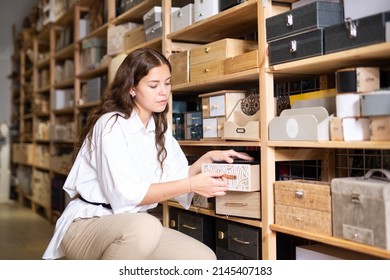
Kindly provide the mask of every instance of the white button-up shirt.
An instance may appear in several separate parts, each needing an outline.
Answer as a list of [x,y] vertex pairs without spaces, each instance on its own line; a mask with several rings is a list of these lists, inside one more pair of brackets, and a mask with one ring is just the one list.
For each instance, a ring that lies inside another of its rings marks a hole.
[[[44,259],[56,259],[64,256],[60,245],[65,234],[72,221],[78,218],[84,218],[128,212],[142,212],[157,206],[157,203],[143,206],[138,205],[143,199],[152,183],[171,181],[188,177],[188,162],[178,143],[169,130],[165,135],[165,145],[167,152],[167,157],[164,162],[164,169],[162,173],[157,157],[157,151],[155,145],[155,124],[153,118],[150,119],[146,129],[137,115],[134,111],[129,119],[125,119],[112,113],[108,113],[102,116],[95,125],[93,131],[92,141],[85,140],[70,171],[63,187],[72,199],[78,194],[88,201],[102,203],[110,203],[112,210],[85,202],[79,199],[75,199],[70,202],[56,223],[55,232],[43,256]],[[185,209],[190,206],[193,194],[189,193],[175,198]]]

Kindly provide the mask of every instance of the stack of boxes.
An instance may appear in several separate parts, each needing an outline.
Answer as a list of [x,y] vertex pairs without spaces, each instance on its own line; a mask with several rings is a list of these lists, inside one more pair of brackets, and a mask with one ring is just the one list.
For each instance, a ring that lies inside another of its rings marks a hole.
[[330,127],[332,141],[356,141],[379,140],[390,140],[390,91],[386,90],[380,90],[380,69],[377,67],[355,67],[351,68],[341,69],[336,72],[336,87],[337,91],[336,100],[336,117],[331,119]]
[[202,164],[202,172],[216,172],[223,173],[228,182],[228,190],[225,196],[217,196],[215,199],[215,208],[216,214],[231,216],[236,216],[259,219],[261,218],[260,201],[260,166],[257,161],[249,162],[236,161],[234,164],[220,163],[210,163]]
[[50,208],[51,198],[50,181],[50,177],[48,172],[42,171],[35,169],[32,172],[32,182],[31,186],[32,190],[32,198],[34,202],[38,203],[38,204],[47,208]]
[[80,105],[83,104],[88,104],[88,103],[100,101],[101,98],[108,83],[108,74],[100,76],[87,80],[87,83],[83,85],[81,92],[81,97],[79,101]]
[[67,59],[62,62],[56,64],[55,69],[55,81],[58,85],[59,84],[64,81],[69,80],[74,78],[75,69],[74,66],[74,61],[70,59]]
[[106,39],[104,39],[95,37],[93,38],[86,39],[82,41],[82,47],[80,63],[80,71],[83,72],[88,70],[92,70],[99,66],[102,59],[106,54],[107,52],[107,43]]
[[128,22],[128,23],[121,24],[108,28],[107,33],[107,55],[111,56],[116,55],[124,51],[125,51],[125,42],[124,37],[127,32],[134,30],[140,26],[143,26],[137,23]]
[[202,113],[203,135],[203,139],[222,139],[224,130],[224,124],[227,118],[233,111],[236,106],[241,100],[245,98],[245,91],[233,90],[230,91],[226,90],[214,92],[198,95],[201,99],[202,105]]
[[266,25],[267,41],[269,44],[269,59],[270,65],[272,65],[309,57],[324,55],[324,47],[323,36],[324,28],[327,26],[343,23],[343,7],[341,3],[335,3],[324,1],[315,1],[315,2],[305,5],[266,19]]

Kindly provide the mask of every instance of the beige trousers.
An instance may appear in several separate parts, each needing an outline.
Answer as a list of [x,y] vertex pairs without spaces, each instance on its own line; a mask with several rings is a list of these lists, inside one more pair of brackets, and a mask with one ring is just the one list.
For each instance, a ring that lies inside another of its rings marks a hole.
[[195,239],[178,231],[163,226],[158,219],[151,215],[146,213],[125,213],[75,220],[71,225],[66,233],[61,245],[67,259],[73,259],[77,260],[84,259],[91,260],[95,259],[116,260],[128,260],[132,259],[143,260],[147,259],[162,260],[216,259],[214,252],[207,246]]

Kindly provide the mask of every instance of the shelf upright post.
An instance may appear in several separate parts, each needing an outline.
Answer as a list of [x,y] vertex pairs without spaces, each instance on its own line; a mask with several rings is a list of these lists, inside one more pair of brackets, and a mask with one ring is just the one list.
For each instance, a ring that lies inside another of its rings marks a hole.
[[260,127],[261,143],[261,200],[262,234],[262,258],[266,260],[272,260],[276,259],[276,233],[270,230],[269,225],[274,223],[274,210],[273,203],[274,199],[273,190],[273,183],[275,180],[275,148],[267,146],[268,138],[268,125],[275,113],[273,91],[273,75],[268,72],[269,62],[267,51],[266,32],[265,19],[272,14],[272,0],[258,0],[258,40],[260,76],[259,78],[260,106],[260,117],[261,123]]

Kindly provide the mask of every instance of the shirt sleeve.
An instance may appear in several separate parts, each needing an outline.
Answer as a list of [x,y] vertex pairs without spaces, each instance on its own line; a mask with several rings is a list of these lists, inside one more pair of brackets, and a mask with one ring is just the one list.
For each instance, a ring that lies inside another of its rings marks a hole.
[[[180,179],[188,178],[189,168],[188,161],[184,153],[176,139],[172,135],[167,135],[167,141],[166,141],[168,149],[168,160],[169,172],[168,176],[167,181],[179,180]],[[192,193],[188,193],[172,198],[176,201],[182,205],[186,210],[190,207],[194,193],[190,192]]]

